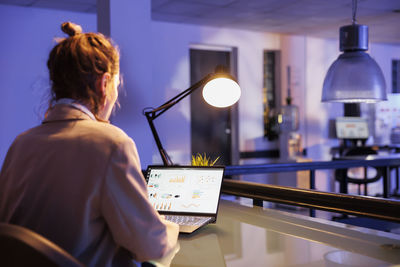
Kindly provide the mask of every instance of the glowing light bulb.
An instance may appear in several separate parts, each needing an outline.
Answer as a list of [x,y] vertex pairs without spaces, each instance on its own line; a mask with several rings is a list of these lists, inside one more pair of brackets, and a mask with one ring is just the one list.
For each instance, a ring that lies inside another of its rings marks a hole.
[[227,107],[232,105],[236,103],[239,99],[241,95],[241,91],[240,86],[233,80],[228,78],[220,77],[222,78],[217,78],[210,81],[204,86],[203,91],[203,97],[207,103],[213,106],[220,108]]

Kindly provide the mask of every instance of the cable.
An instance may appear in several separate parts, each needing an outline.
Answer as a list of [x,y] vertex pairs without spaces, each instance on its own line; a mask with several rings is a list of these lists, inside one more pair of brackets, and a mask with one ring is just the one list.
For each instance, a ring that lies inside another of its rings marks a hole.
[[352,0],[352,23],[355,24],[357,23],[356,19],[357,5],[357,0]]

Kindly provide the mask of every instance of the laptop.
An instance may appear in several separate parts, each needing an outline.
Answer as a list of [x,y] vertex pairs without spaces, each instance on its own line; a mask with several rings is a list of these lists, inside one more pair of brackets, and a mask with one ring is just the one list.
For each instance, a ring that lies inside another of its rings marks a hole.
[[168,220],[172,221],[178,224],[180,233],[191,233],[203,226],[207,224],[216,222],[224,170],[224,166],[148,166],[146,177],[148,193],[149,199],[155,209]]

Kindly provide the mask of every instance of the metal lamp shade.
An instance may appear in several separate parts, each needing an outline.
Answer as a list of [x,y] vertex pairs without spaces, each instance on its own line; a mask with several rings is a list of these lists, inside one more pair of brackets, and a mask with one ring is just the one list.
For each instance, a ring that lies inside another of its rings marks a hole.
[[342,102],[346,103],[369,102],[375,102],[385,100],[387,100],[386,93],[386,86],[383,74],[377,63],[365,51],[354,51],[352,52],[343,52],[338,58],[330,67],[325,78],[323,85],[322,98],[322,102]]

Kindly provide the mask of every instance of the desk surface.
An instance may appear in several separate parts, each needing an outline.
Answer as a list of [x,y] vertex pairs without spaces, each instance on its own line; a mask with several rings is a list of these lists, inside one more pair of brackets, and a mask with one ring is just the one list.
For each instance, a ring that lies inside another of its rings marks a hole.
[[265,208],[247,206],[235,201],[221,200],[217,223],[202,228],[190,235],[181,235],[179,239],[181,248],[173,260],[171,265],[176,267],[187,266],[283,266],[325,266],[324,254],[333,251],[339,250],[350,251],[355,254],[351,258],[361,257],[360,262],[367,255],[373,258],[368,258],[367,262],[377,266],[383,261],[390,265],[400,263],[400,235],[352,226],[326,220],[299,215]]

